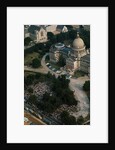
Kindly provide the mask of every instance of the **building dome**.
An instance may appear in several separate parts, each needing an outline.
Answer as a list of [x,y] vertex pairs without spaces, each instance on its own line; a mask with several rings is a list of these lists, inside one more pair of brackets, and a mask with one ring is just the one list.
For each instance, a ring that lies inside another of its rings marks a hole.
[[85,44],[84,46],[84,41],[79,37],[79,33],[77,33],[77,37],[73,42],[73,48],[77,49],[81,49],[84,48]]
[[55,47],[59,49],[64,47],[65,45],[62,43],[58,43],[54,45],[56,46]]

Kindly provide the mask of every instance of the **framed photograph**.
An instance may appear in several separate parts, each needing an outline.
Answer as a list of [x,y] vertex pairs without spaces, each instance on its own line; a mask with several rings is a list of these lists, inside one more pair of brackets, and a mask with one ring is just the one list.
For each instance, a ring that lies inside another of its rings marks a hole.
[[11,7],[6,7],[7,23],[7,82],[7,127],[6,125],[7,135],[6,143],[47,144],[109,144],[108,125],[108,6],[100,7],[55,7]]

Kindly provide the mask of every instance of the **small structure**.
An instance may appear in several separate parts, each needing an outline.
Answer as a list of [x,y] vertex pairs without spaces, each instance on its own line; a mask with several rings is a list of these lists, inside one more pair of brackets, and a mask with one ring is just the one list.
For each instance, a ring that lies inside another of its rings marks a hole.
[[57,25],[57,29],[56,30],[63,33],[66,32],[68,32],[68,30],[66,26],[62,25]]

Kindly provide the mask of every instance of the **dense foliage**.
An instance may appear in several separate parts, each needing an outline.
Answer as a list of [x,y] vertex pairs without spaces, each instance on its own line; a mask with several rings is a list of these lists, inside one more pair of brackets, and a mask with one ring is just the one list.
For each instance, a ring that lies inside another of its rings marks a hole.
[[77,120],[77,124],[80,125],[82,125],[84,123],[84,119],[81,115]]
[[28,46],[29,44],[32,40],[30,37],[26,37],[24,40],[24,46]]
[[59,60],[57,64],[58,66],[62,67],[66,65],[65,59],[64,59],[63,55],[60,55]]
[[85,91],[89,91],[90,89],[90,81],[85,81],[85,84],[84,82],[83,88]]
[[[43,95],[43,99],[42,101],[38,103],[37,99],[35,100],[34,101],[34,105],[36,100],[36,102],[37,106],[46,112],[50,113],[52,112],[62,104],[73,105],[77,105],[77,102],[74,97],[73,90],[72,92],[69,88],[69,80],[66,79],[65,75],[60,76],[62,77],[55,78],[55,76],[53,76],[49,73],[45,75],[38,73],[34,74],[36,75],[29,75],[26,77],[25,78],[25,86],[27,86],[33,84],[33,83],[42,81],[42,82],[46,81],[50,83],[50,87],[52,91],[52,93],[47,93],[47,92]],[[28,102],[30,102],[31,100],[30,98]],[[31,94],[31,90],[29,90],[30,92]],[[31,101],[33,102],[33,100]]]
[[36,58],[32,60],[32,66],[33,68],[37,68],[41,66],[41,61],[40,63],[39,59]]
[[64,124],[69,125],[76,125],[77,124],[76,119],[74,116],[68,115],[70,114],[66,111],[63,111],[60,116],[61,116],[61,119]]

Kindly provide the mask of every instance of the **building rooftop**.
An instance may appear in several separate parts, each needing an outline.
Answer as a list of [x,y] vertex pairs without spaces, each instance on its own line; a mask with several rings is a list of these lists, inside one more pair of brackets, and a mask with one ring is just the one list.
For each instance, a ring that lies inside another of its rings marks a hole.
[[63,52],[68,54],[69,52],[69,51],[73,50],[69,47],[65,47],[59,51],[63,51]]
[[45,27],[41,25],[37,26],[39,25],[32,25],[28,28],[28,32],[32,33],[33,34],[34,34],[36,29],[38,31],[42,28],[40,27],[44,28]]
[[57,25],[57,29],[58,29],[62,30],[64,26],[65,25]]
[[90,61],[90,55],[88,54],[84,56],[80,59],[83,60]]

